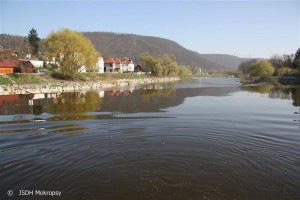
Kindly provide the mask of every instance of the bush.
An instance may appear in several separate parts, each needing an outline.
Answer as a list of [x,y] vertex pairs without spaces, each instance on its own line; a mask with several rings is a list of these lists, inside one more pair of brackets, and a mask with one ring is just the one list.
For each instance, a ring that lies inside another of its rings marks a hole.
[[268,61],[264,60],[265,61],[261,61],[253,63],[249,66],[250,73],[250,77],[266,78],[269,77],[273,76],[273,75],[275,71],[274,67]]
[[288,74],[292,71],[290,70],[292,69],[285,67],[275,70],[277,71],[277,75],[280,76],[284,76],[282,75]]

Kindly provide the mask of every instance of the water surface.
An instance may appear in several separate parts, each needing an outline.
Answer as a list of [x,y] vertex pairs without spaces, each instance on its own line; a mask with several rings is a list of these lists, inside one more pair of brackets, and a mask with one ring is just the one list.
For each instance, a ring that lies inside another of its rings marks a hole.
[[[300,195],[300,122],[300,87],[291,87],[275,88],[271,86],[257,87],[240,87],[238,79],[226,78],[211,78],[209,79],[194,79],[174,84],[150,85],[139,88],[117,88],[107,91],[91,91],[71,93],[27,95],[12,95],[0,96],[0,197],[4,199],[27,199],[17,195],[20,189],[37,190],[55,190],[62,191],[61,199],[243,199],[297,199]],[[8,190],[13,190],[15,194],[11,198],[6,195]]]

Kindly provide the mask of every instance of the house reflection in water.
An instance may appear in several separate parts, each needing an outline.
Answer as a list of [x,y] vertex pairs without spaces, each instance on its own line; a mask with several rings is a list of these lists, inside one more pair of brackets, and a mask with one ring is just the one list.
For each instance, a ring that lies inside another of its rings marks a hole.
[[105,91],[105,92],[104,96],[118,96],[122,94],[126,96],[129,96],[127,95],[132,94],[133,90],[129,90],[121,91],[123,90],[119,91]]

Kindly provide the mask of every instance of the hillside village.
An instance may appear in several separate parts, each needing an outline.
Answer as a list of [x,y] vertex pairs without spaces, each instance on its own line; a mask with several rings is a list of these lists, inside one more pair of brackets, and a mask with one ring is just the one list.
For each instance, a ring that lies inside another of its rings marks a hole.
[[[58,65],[54,58],[50,61],[43,61],[39,60],[31,59],[32,58],[31,54],[26,54],[26,59],[18,59],[18,52],[10,49],[5,49],[0,46],[0,73],[48,73],[47,67],[48,68],[52,66]],[[94,72],[95,73],[130,73],[145,74],[149,74],[145,68],[141,65],[135,65],[134,61],[126,57],[125,56],[122,60],[118,58],[112,58],[104,59],[103,57],[99,57],[94,67],[92,67],[92,70],[87,70],[86,66],[82,66],[78,71],[80,73]]]

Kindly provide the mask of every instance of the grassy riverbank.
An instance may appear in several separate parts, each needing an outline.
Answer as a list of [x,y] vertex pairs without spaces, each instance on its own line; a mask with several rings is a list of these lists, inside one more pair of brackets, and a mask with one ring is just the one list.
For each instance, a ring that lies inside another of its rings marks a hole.
[[[0,74],[0,85],[8,85],[15,84],[19,85],[30,84],[54,83],[59,82],[68,82],[67,80],[59,79],[59,78],[44,74]],[[130,79],[149,78],[153,78],[155,77],[149,75],[131,74],[103,74],[85,73],[81,73],[75,81],[81,82],[94,81],[111,81],[121,79]]]

